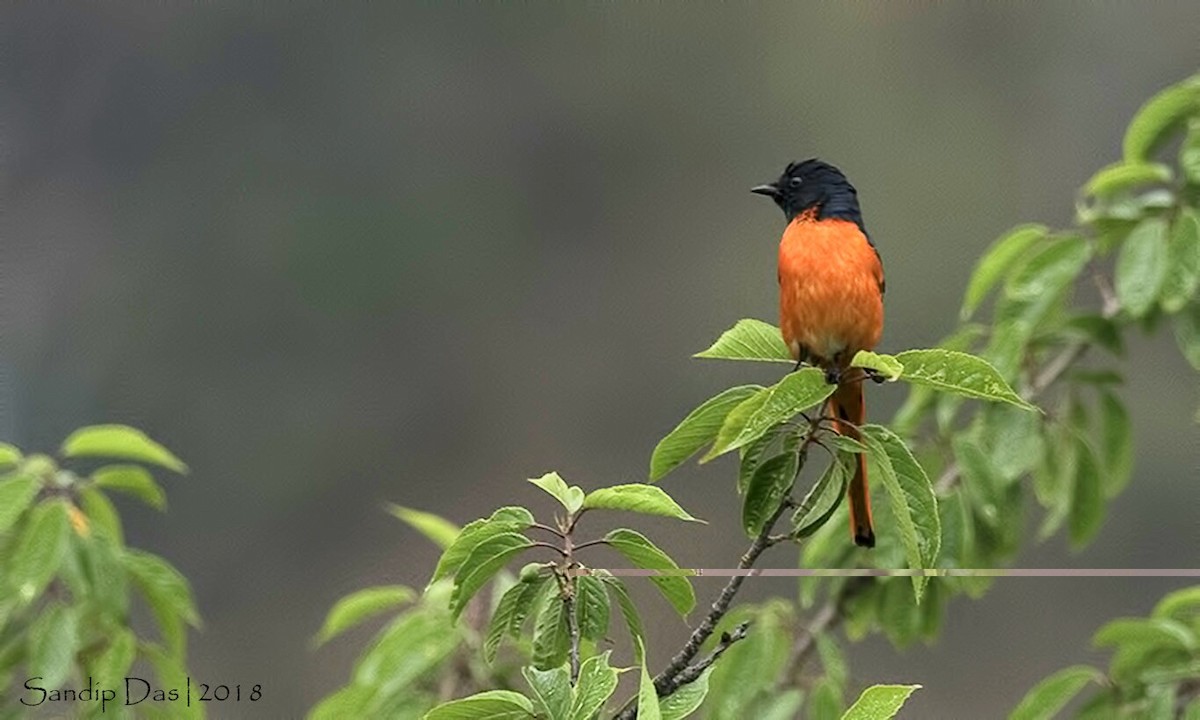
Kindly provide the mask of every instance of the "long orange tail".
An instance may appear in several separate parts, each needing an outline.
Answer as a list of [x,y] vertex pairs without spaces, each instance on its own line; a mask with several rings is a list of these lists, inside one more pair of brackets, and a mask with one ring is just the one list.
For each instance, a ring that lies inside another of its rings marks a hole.
[[[857,373],[851,372],[836,389],[829,402],[833,417],[848,421],[835,423],[836,430],[841,434],[857,440],[862,439],[858,429],[865,421],[864,377],[856,377]],[[875,543],[866,470],[866,456],[858,453],[855,473],[848,487],[848,495],[850,522],[853,539],[856,545],[871,548]]]

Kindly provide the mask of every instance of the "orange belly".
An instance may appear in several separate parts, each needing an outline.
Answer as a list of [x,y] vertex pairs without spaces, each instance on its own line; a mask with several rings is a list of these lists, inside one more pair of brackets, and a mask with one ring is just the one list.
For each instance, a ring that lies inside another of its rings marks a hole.
[[789,224],[780,243],[779,256],[780,303],[782,335],[794,358],[807,360],[818,365],[847,365],[857,351],[873,349],[880,339],[883,322],[882,286],[883,272],[878,255],[855,223],[836,219],[815,220],[802,215]]

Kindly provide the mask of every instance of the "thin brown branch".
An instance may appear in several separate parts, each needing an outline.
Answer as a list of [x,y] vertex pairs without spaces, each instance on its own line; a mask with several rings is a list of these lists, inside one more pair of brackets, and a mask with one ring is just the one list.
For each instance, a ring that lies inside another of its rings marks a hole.
[[750,622],[746,621],[740,624],[730,632],[723,633],[718,644],[710,654],[695,664],[688,667],[671,682],[672,686],[664,695],[669,695],[679,688],[696,680],[730,647],[747,636]]

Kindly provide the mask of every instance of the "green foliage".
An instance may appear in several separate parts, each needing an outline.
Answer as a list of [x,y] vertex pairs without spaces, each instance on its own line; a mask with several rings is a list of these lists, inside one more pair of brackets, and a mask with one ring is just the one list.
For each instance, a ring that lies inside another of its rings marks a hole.
[[339,600],[330,611],[321,629],[314,640],[317,645],[323,644],[345,631],[378,614],[415,599],[415,592],[408,587],[396,585],[369,588],[355,592]]
[[[187,580],[162,557],[126,546],[119,512],[105,493],[115,490],[163,511],[166,506],[165,493],[143,463],[184,473],[186,466],[167,449],[138,430],[117,424],[80,428],[63,443],[59,459],[40,454],[25,455],[13,445],[0,444],[0,696],[0,715],[7,717],[20,711],[20,678],[40,677],[43,687],[54,688],[85,683],[90,676],[97,686],[117,687],[137,660],[147,661],[156,671],[156,683],[169,686],[185,674],[187,626],[199,627],[199,618]],[[157,636],[137,633],[131,625],[132,589],[136,589],[156,621]],[[96,459],[124,461],[85,472],[82,461],[94,468]],[[180,716],[203,717],[202,707],[181,709]],[[115,716],[128,717],[122,709]]]
[[[1020,225],[991,244],[976,265],[963,296],[958,326],[937,347],[856,354],[844,382],[891,381],[909,393],[893,422],[852,428],[826,411],[833,389],[821,367],[788,370],[772,385],[742,384],[719,392],[691,412],[657,444],[650,460],[649,481],[658,482],[698,453],[701,464],[737,450],[736,483],[743,529],[753,541],[740,566],[749,569],[765,551],[779,544],[800,545],[801,565],[813,569],[907,569],[908,577],[805,577],[796,600],[775,597],[757,605],[731,604],[741,580],[730,582],[670,666],[656,677],[646,664],[644,625],[624,583],[610,572],[585,565],[589,547],[607,545],[634,567],[657,571],[649,579],[676,611],[685,616],[698,605],[687,571],[639,530],[608,526],[581,542],[585,526],[617,510],[694,522],[662,486],[634,483],[583,490],[552,472],[530,481],[557,500],[558,512],[542,523],[525,507],[508,506],[458,529],[438,517],[394,506],[393,512],[444,549],[425,595],[397,615],[360,658],[350,682],[315,708],[311,717],[631,719],[728,718],[875,720],[894,716],[917,685],[869,687],[847,710],[849,670],[832,624],[839,622],[852,641],[881,630],[897,648],[935,638],[949,603],[957,594],[980,597],[993,581],[985,576],[924,571],[1004,567],[1026,544],[1062,533],[1078,549],[1101,533],[1108,505],[1135,476],[1132,424],[1121,395],[1123,353],[1134,332],[1170,323],[1184,357],[1200,371],[1200,80],[1191,78],[1152,97],[1128,125],[1121,159],[1097,172],[1080,191],[1072,228]],[[1081,717],[1151,717],[1180,708],[1185,716],[1200,715],[1200,704],[1186,701],[1200,672],[1200,590],[1169,595],[1148,619],[1118,619],[1096,633],[1095,644],[1114,650],[1109,672],[1071,667],[1038,685],[1012,714],[1014,718],[1050,718],[1093,684]],[[744,318],[695,357],[790,365],[794,362],[776,327]],[[846,533],[845,488],[863,458],[873,485],[877,546],[869,551],[854,547]],[[619,684],[606,650],[614,602],[631,636],[637,681],[625,703],[608,705]],[[332,611],[321,639],[409,598],[397,589],[344,600]],[[99,500],[87,508],[100,535],[119,537],[118,523]],[[16,476],[0,492],[20,508],[30,489]],[[38,461],[0,447],[0,464],[16,462],[37,477]],[[505,568],[533,552],[551,552],[551,560],[526,564],[514,579]],[[63,534],[62,511],[38,520],[47,535]],[[1036,532],[1025,526],[1031,496],[1042,509]],[[1182,141],[1175,161],[1156,155],[1176,139]],[[0,507],[0,529],[25,525]],[[37,588],[41,577],[30,565],[25,581]]]

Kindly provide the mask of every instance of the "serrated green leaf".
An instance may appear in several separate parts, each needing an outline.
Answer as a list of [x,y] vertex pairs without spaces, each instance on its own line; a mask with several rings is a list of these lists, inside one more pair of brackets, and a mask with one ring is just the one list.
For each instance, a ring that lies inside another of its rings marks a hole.
[[118,512],[104,493],[95,487],[85,487],[79,494],[79,500],[83,510],[93,529],[102,534],[118,546],[124,546],[123,528]]
[[627,589],[621,580],[609,574],[596,575],[605,583],[606,589],[616,597],[617,603],[635,646],[640,643],[644,643],[644,627],[636,606],[629,595]]
[[1105,508],[1103,495],[1102,474],[1094,452],[1084,439],[1076,437],[1076,470],[1068,520],[1069,533],[1072,544],[1077,548],[1083,546],[1093,538],[1103,521]]
[[670,517],[693,522],[703,522],[683,510],[667,493],[657,486],[635,483],[601,488],[590,493],[583,499],[582,507],[586,509],[602,509],[623,510],[637,513]]
[[610,667],[608,660],[611,650],[584,660],[582,664],[568,715],[568,720],[591,720],[600,711],[616,689],[618,682],[618,671]]
[[833,393],[835,386],[826,382],[824,373],[816,368],[805,368],[790,374],[763,394],[758,394],[745,401],[730,413],[720,431],[712,449],[702,458],[703,462],[748,444],[761,437],[779,423],[789,420],[800,412],[823,402]]
[[639,669],[638,711],[637,716],[640,720],[662,720],[655,686],[646,666],[645,650],[643,642],[639,639],[635,639],[635,653],[638,659]]
[[1173,619],[1158,617],[1156,618],[1121,618],[1108,622],[1093,635],[1092,642],[1093,646],[1098,648],[1137,645],[1178,649],[1190,652],[1197,648],[1197,638],[1195,633],[1184,624]]
[[758,385],[746,385],[730,388],[706,401],[690,413],[666,436],[657,444],[653,452],[650,465],[650,482],[657,481],[699,451],[704,445],[714,440],[730,412],[739,404],[764,388]]
[[456,620],[472,597],[502,568],[517,555],[532,546],[532,542],[522,534],[515,532],[503,532],[489,537],[474,547],[455,573],[455,586],[450,602],[452,620]]
[[558,593],[550,593],[538,613],[533,636],[532,664],[539,669],[548,669],[559,666],[566,661],[570,646],[569,622],[564,603]]
[[0,534],[8,531],[22,514],[29,508],[39,489],[39,484],[36,478],[31,476],[22,474],[13,476],[0,481]]
[[106,647],[92,665],[90,671],[96,681],[96,685],[111,687],[124,683],[124,679],[133,663],[136,655],[136,638],[131,630],[124,627],[119,627],[109,636]]
[[416,598],[416,593],[410,588],[398,585],[367,588],[357,591],[338,600],[327,615],[323,625],[314,640],[316,645],[324,644],[334,637],[378,614],[399,606]]
[[600,641],[607,635],[610,618],[609,598],[601,581],[593,576],[582,575],[576,578],[576,608],[578,625],[581,637],[588,640]]
[[162,466],[179,473],[187,473],[186,465],[162,445],[153,440],[140,430],[122,425],[110,424],[92,426],[81,428],[72,433],[64,442],[61,449],[62,455],[69,458],[84,457],[109,457],[135,461]]
[[[841,500],[845,495],[848,483],[853,472],[850,464],[859,462],[855,458],[840,453],[835,457],[822,475],[801,501],[790,519],[793,529],[792,534],[799,539],[806,538],[816,532],[828,522],[840,506]],[[814,513],[826,498],[832,498],[825,502],[825,509],[814,518]]]
[[527,666],[522,668],[521,672],[531,690],[531,695],[536,707],[540,706],[548,720],[566,720],[572,700],[572,689],[569,671],[564,667],[555,667],[545,670]]
[[929,386],[939,390],[974,398],[1008,403],[1029,410],[1037,410],[1034,406],[1019,397],[994,367],[981,358],[965,353],[938,349],[907,350],[897,355],[904,367],[901,379],[914,384]]
[[164,641],[172,655],[181,657],[186,637],[184,627],[185,623],[198,628],[201,624],[187,579],[165,559],[143,551],[130,549],[125,551],[122,560],[123,565],[138,587],[155,617]]
[[[658,570],[679,570],[679,566],[666,554],[641,534],[629,529],[617,528],[605,535],[604,541],[639,568]],[[694,608],[696,600],[690,581],[681,575],[672,576],[651,576],[651,580],[662,594],[681,616],[685,616]]]
[[[1091,258],[1093,253],[1092,245],[1081,236],[1067,236],[1048,242],[1028,259],[1017,271],[1008,277],[1005,287],[1005,295],[1014,300],[1035,301],[1055,296],[1074,281]],[[901,364],[907,365],[901,357]]]
[[1104,675],[1094,668],[1080,665],[1063,669],[1046,678],[1029,691],[1017,707],[1009,716],[1009,720],[1050,720],[1090,683],[1103,683]]
[[146,469],[135,465],[110,465],[98,469],[92,475],[95,486],[129,494],[141,500],[148,505],[162,511],[166,509],[166,494]]
[[58,687],[64,682],[72,668],[78,645],[78,609],[55,602],[45,608],[29,628],[28,637],[29,643],[27,669],[29,676],[38,677],[45,687]]
[[1167,223],[1160,218],[1150,218],[1141,222],[1132,230],[1122,246],[1116,262],[1114,284],[1117,297],[1123,309],[1135,318],[1143,317],[1155,304],[1168,272]]
[[1161,599],[1151,614],[1153,618],[1170,619],[1186,622],[1191,621],[1200,616],[1200,586],[1194,586],[1170,593]]
[[1049,229],[1041,225],[1022,225],[1013,229],[995,241],[985,252],[976,265],[969,282],[960,314],[962,320],[968,319],[975,311],[1000,279],[1038,242],[1046,238]]
[[724,332],[711,347],[693,356],[699,358],[783,362],[787,363],[794,362],[778,328],[768,323],[753,319],[742,319],[737,322],[733,328]]
[[[936,568],[941,539],[940,519],[932,483],[901,438],[885,427],[877,425],[868,425],[863,428],[863,437],[869,451],[868,455],[871,467],[875,469],[889,495],[890,504],[907,557],[910,569]],[[912,582],[916,598],[919,603],[928,577],[913,575]]]
[[709,677],[712,671],[711,667],[701,674],[695,681],[679,688],[669,696],[659,699],[659,708],[662,720],[681,720],[691,715],[701,706],[709,690]]
[[778,426],[754,441],[739,449],[740,458],[737,490],[739,495],[744,495],[746,487],[758,466],[771,446],[786,430],[784,426]]
[[526,530],[534,524],[534,518],[527,509],[517,506],[507,506],[497,509],[489,518],[475,520],[465,526],[442,555],[435,570],[431,583],[455,573],[474,549],[485,540],[496,535]]
[[1121,161],[1107,166],[1094,174],[1084,186],[1083,191],[1087,196],[1108,197],[1146,185],[1170,183],[1173,173],[1170,167],[1159,163]]
[[384,507],[390,514],[404,522],[444,550],[448,549],[458,537],[461,531],[458,526],[435,514],[390,503]]
[[578,511],[584,500],[584,493],[578,486],[568,486],[557,472],[550,472],[538,478],[530,478],[529,482],[537,486],[559,501],[570,514]]
[[742,509],[742,527],[750,538],[755,538],[761,533],[766,522],[774,513],[792,486],[797,474],[799,466],[798,454],[793,451],[785,451],[761,463],[753,475],[746,489]]
[[491,690],[442,704],[425,714],[424,720],[524,720],[536,717],[532,702],[520,693],[504,690]]
[[32,509],[11,553],[5,560],[8,587],[16,594],[19,602],[25,604],[32,602],[38,597],[58,570],[68,548],[70,533],[67,506],[64,500],[56,499],[40,502]]
[[880,376],[889,381],[897,381],[904,368],[894,356],[867,351],[858,351],[851,362],[851,366],[875,371]]
[[492,616],[483,645],[484,658],[489,664],[493,662],[500,644],[505,636],[516,637],[525,621],[534,608],[536,600],[547,582],[551,582],[551,575],[541,574],[521,579],[503,594]]
[[440,605],[436,607],[427,604],[415,609],[400,613],[382,630],[355,664],[352,675],[352,684],[390,691],[411,691],[412,684],[443,664],[461,643],[461,633],[447,629],[446,609]]
[[922,687],[918,685],[876,685],[865,689],[856,702],[842,715],[842,720],[889,720],[896,715],[913,692]]
[[1168,87],[1151,97],[1137,112],[1127,127],[1123,142],[1123,155],[1127,162],[1143,162],[1149,159],[1157,148],[1161,146],[1190,115],[1200,112],[1200,81],[1194,77]]

